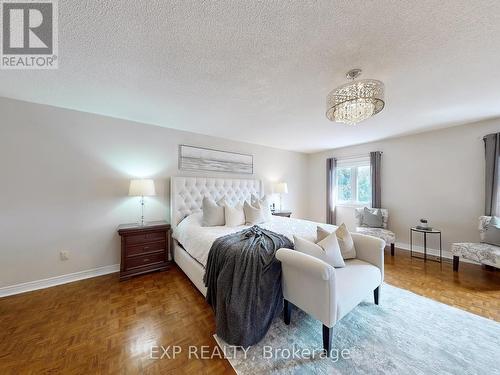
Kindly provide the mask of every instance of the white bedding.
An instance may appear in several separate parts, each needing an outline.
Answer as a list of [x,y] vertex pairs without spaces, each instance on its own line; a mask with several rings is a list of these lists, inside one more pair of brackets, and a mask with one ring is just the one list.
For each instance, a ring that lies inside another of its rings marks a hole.
[[[251,226],[246,225],[231,227],[224,226],[206,227],[201,227],[202,216],[202,212],[198,212],[187,217],[178,224],[173,233],[173,238],[177,240],[190,255],[205,267],[207,260],[209,251],[214,241],[219,237],[240,231]],[[328,230],[333,230],[337,228],[336,226],[298,219],[272,216],[272,220],[258,226],[286,236],[293,241],[293,235],[299,236],[311,241],[316,241],[316,230],[318,225]]]

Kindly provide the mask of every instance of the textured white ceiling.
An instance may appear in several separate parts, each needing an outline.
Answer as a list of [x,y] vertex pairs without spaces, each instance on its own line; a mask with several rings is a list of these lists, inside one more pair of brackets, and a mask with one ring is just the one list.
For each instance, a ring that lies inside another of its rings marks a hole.
[[[254,143],[307,152],[353,144],[486,118],[500,116],[500,0],[322,1],[265,1],[59,0],[59,71],[0,71],[0,96],[47,104]],[[345,72],[355,66],[364,70],[363,78],[381,79],[386,85],[386,108],[377,116],[354,127],[333,123],[325,118],[325,97],[332,88],[345,82]]]

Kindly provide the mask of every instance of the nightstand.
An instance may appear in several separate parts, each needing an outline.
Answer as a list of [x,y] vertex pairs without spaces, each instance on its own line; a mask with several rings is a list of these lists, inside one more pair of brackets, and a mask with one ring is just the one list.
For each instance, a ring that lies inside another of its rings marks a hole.
[[121,254],[120,281],[133,276],[167,269],[169,265],[168,255],[170,248],[170,235],[171,225],[163,221],[158,222],[151,222],[142,226],[138,224],[123,224],[118,227],[118,232],[121,237]]
[[292,213],[291,211],[275,211],[271,213],[276,216],[286,217],[290,218]]

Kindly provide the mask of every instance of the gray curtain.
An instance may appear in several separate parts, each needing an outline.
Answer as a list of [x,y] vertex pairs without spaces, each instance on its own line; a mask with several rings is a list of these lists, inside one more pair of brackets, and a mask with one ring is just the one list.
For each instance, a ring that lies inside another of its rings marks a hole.
[[381,160],[382,152],[378,151],[370,152],[371,177],[372,201],[372,208],[382,208],[381,197]]
[[326,162],[327,190],[327,207],[326,222],[329,224],[336,224],[335,199],[336,162],[336,158],[328,158]]
[[486,135],[483,139],[485,146],[485,153],[486,161],[485,165],[486,169],[485,178],[485,216],[499,216],[500,212],[497,212],[499,195],[499,174],[500,152],[500,133]]

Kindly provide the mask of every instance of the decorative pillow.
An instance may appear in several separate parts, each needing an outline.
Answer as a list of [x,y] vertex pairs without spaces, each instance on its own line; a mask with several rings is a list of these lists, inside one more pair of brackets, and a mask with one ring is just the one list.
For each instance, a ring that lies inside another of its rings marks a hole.
[[300,237],[294,236],[294,246],[295,250],[322,260],[328,264],[336,268],[345,267],[345,263],[342,257],[338,241],[335,233],[332,233],[324,239],[316,244]]
[[492,226],[491,221],[493,221],[493,217],[489,224],[487,225],[486,230],[484,236],[484,241],[482,242],[486,243],[500,247],[500,228],[495,225],[495,221]]
[[251,198],[251,205],[255,207],[260,208],[262,209],[263,219],[267,222],[272,220],[272,213],[270,209],[270,199],[271,198],[266,195],[260,199],[252,193]]
[[365,226],[375,228],[383,228],[383,216],[381,211],[376,209],[375,213],[372,213],[370,209],[366,207],[365,206],[364,211],[362,217],[362,225]]
[[206,227],[211,226],[225,226],[225,219],[224,208],[225,202],[223,199],[218,201],[217,203],[210,199],[205,197],[202,202],[203,217],[202,218],[202,226]]
[[254,207],[251,205],[246,201],[245,200],[243,207],[245,218],[245,222],[250,225],[259,224],[265,222],[265,221],[262,210],[260,207]]
[[500,228],[500,218],[495,216],[492,216],[491,221],[490,219],[489,225],[499,228]]
[[325,229],[321,227],[317,226],[317,238],[316,243],[319,242],[324,239],[333,232],[330,232]]
[[239,226],[245,224],[245,214],[243,208],[243,206],[240,202],[233,207],[228,205],[225,206],[225,225],[231,227]]
[[354,243],[352,237],[345,224],[343,222],[334,232],[330,232],[318,226],[317,229],[317,244],[324,239],[332,233],[335,233],[339,244],[343,259],[349,259],[356,258],[356,253]]

